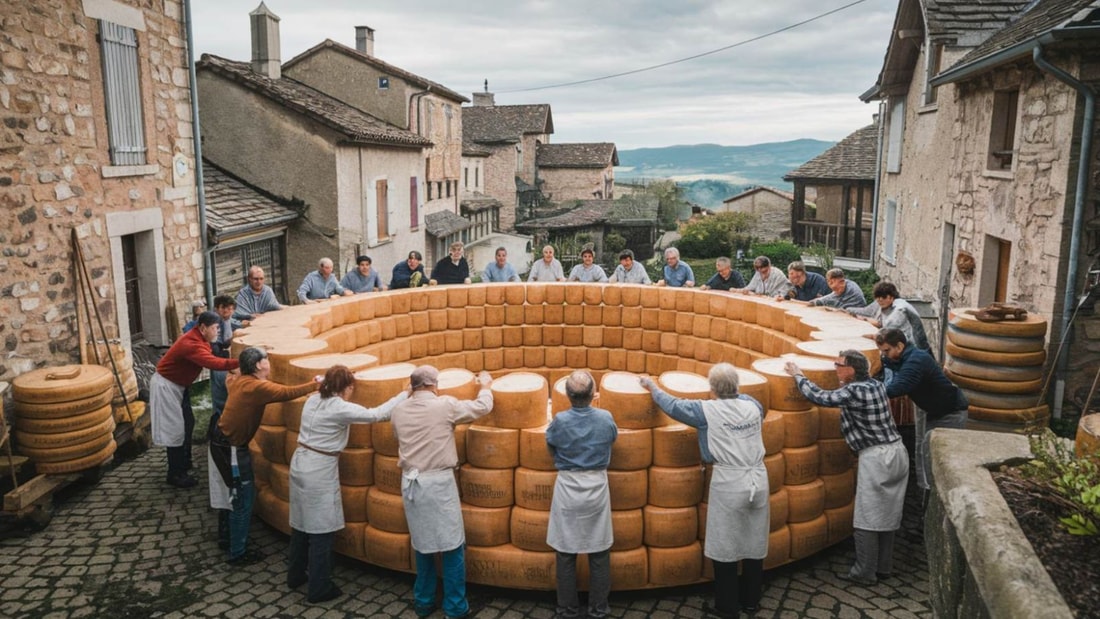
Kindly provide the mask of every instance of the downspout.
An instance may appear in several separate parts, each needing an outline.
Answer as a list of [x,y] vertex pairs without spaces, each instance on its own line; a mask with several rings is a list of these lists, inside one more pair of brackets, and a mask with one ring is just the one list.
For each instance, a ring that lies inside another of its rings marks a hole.
[[877,246],[877,237],[880,199],[879,194],[881,188],[882,158],[882,150],[885,122],[885,100],[880,100],[879,105],[877,134],[876,139],[876,160],[874,180],[874,194],[872,207],[874,215],[872,222],[870,254],[871,267],[874,271],[876,266]]
[[[1063,70],[1049,63],[1043,56],[1042,44],[1037,44],[1033,49],[1033,60],[1040,69],[1073,88],[1084,97],[1085,102],[1081,136],[1069,254],[1063,305],[1061,341],[1063,345],[1068,342],[1072,326],[1071,322],[1076,304],[1075,283],[1077,278],[1079,262],[1078,256],[1088,182],[1089,165],[1092,146],[1093,129],[1095,122],[1095,91]],[[1068,368],[1068,350],[1058,357],[1053,409],[1053,418],[1061,418],[1062,407]]]
[[192,126],[195,162],[195,174],[199,221],[200,245],[203,258],[203,273],[205,297],[208,308],[213,308],[213,292],[212,255],[214,248],[209,247],[206,218],[206,202],[205,198],[201,132],[195,63],[191,5],[191,0],[184,0],[185,16],[185,26],[187,46]]

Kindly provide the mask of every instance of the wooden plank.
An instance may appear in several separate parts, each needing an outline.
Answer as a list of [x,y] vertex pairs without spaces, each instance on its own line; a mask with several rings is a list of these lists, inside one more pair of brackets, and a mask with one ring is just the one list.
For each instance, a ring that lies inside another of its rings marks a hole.
[[27,456],[14,455],[10,457],[10,463],[8,457],[0,457],[0,476],[7,474],[11,470],[18,471],[28,460]]
[[38,475],[18,488],[4,495],[4,511],[18,511],[33,504],[43,497],[79,478],[80,474],[67,474],[63,475]]

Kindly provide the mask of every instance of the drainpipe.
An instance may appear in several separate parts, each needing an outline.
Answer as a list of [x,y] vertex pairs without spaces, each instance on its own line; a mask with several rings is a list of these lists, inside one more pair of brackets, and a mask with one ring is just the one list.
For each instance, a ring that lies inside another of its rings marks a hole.
[[213,309],[213,290],[212,255],[214,248],[209,247],[206,218],[206,207],[202,158],[201,128],[200,124],[194,49],[191,0],[184,0],[186,33],[190,90],[191,113],[195,162],[195,176],[198,207],[201,250],[203,258],[204,289],[207,307]]
[[[1078,258],[1081,232],[1083,221],[1085,200],[1088,187],[1088,177],[1095,120],[1095,91],[1063,70],[1051,64],[1044,58],[1041,44],[1037,44],[1033,49],[1033,60],[1040,69],[1073,88],[1083,96],[1085,102],[1080,143],[1080,151],[1075,191],[1074,210],[1063,306],[1061,339],[1062,345],[1070,341],[1071,323],[1076,303],[1075,289],[1079,262]],[[1057,373],[1052,414],[1054,418],[1061,418],[1062,407],[1068,368],[1068,350],[1057,359]]]
[[874,215],[872,222],[870,254],[871,269],[875,269],[877,253],[877,237],[880,200],[879,193],[881,189],[882,150],[885,121],[885,100],[879,100],[878,124],[876,140],[876,159],[874,181],[875,181],[872,208]]

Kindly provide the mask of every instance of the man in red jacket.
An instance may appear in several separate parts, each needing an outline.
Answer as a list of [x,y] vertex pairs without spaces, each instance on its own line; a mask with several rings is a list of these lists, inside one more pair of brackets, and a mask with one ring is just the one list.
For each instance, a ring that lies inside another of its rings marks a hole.
[[203,368],[226,371],[237,369],[238,360],[219,358],[213,354],[210,344],[217,338],[221,319],[217,314],[207,311],[198,317],[196,326],[178,339],[161,359],[150,381],[150,397],[149,408],[152,427],[152,437],[154,444],[167,447],[168,470],[167,483],[179,488],[190,488],[198,483],[189,473],[191,454],[191,436],[193,432],[194,420],[189,399],[185,397],[185,390],[199,375]]

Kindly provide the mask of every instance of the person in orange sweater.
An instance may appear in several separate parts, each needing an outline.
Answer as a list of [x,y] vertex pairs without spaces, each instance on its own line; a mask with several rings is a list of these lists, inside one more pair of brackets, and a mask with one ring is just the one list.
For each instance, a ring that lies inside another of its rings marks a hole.
[[219,539],[227,543],[228,563],[243,565],[251,564],[263,558],[259,553],[246,549],[255,490],[251,456],[248,445],[260,425],[266,407],[269,403],[288,401],[311,393],[319,387],[319,379],[295,386],[284,386],[269,380],[271,368],[267,354],[263,349],[251,347],[241,352],[239,359],[241,375],[228,383],[228,398],[220,417],[213,421],[209,446],[211,458],[217,470],[218,479],[211,478],[211,506],[219,510]]
[[190,400],[185,395],[186,388],[192,384],[203,369],[230,371],[238,367],[237,360],[216,357],[212,352],[211,344],[219,334],[220,317],[216,313],[207,311],[198,317],[196,326],[178,339],[160,360],[150,381],[150,395],[149,407],[153,444],[167,447],[168,470],[167,483],[178,488],[190,488],[198,483],[188,472],[191,467],[192,436],[194,421]]

